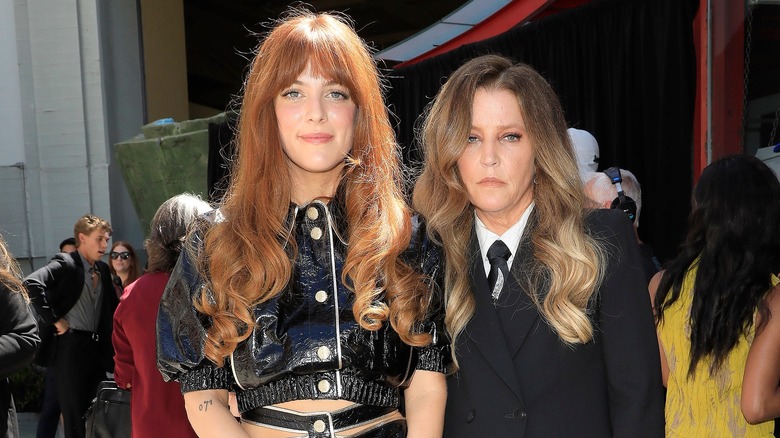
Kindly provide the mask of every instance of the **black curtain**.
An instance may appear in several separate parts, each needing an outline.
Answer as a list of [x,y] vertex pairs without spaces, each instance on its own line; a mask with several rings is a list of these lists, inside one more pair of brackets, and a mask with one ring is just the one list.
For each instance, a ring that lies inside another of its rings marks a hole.
[[692,143],[696,72],[692,25],[699,0],[596,0],[588,4],[524,25],[517,26],[505,33],[387,73],[391,87],[388,99],[389,108],[397,117],[397,133],[406,163],[417,168],[422,158],[413,136],[422,113],[448,75],[465,61],[481,54],[497,53],[533,66],[550,82],[559,95],[570,126],[589,131],[597,138],[600,148],[599,170],[614,166],[630,169],[642,184],[642,209],[639,229],[642,240],[652,245],[661,262],[675,256],[685,234],[692,182]]

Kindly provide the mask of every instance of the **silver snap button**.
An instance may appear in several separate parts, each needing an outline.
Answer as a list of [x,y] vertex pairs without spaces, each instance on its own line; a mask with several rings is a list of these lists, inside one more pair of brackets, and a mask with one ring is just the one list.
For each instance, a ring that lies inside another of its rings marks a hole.
[[323,303],[327,300],[328,296],[327,292],[323,291],[325,290],[320,290],[315,294],[315,298],[318,302]]
[[323,233],[321,228],[317,227],[315,227],[310,231],[310,235],[313,239],[318,240],[321,238]]
[[319,214],[318,210],[314,207],[309,207],[306,212],[307,219],[314,220],[318,219],[319,215]]
[[329,381],[325,380],[320,380],[317,385],[318,389],[321,393],[325,393],[329,391],[331,387],[331,385]]
[[325,360],[329,358],[331,353],[330,349],[326,346],[320,346],[317,351],[317,355],[321,360]]
[[326,428],[326,423],[322,420],[317,420],[313,423],[313,427],[315,431],[315,432],[320,433],[324,432]]

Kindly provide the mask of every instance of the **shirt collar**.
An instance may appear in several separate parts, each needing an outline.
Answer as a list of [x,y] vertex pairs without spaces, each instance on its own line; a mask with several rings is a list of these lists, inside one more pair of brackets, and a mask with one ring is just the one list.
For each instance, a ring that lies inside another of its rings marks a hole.
[[490,266],[487,256],[487,252],[491,245],[497,240],[502,240],[511,251],[511,255],[507,262],[509,267],[511,268],[517,249],[535,204],[533,200],[523,213],[518,221],[514,224],[501,235],[499,236],[488,229],[475,213],[475,228],[486,275],[488,274]]
[[[90,264],[87,260],[81,253],[77,251],[78,254],[81,259],[82,265],[83,268],[86,273],[90,273],[90,268],[94,268],[96,264]],[[95,269],[95,272],[97,272],[97,269]]]

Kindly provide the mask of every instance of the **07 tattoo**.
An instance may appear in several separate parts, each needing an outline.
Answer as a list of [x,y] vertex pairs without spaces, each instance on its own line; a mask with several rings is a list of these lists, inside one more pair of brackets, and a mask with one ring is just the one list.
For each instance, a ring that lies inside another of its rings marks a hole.
[[207,412],[209,405],[212,405],[213,403],[214,402],[210,399],[205,401],[199,405],[199,411]]

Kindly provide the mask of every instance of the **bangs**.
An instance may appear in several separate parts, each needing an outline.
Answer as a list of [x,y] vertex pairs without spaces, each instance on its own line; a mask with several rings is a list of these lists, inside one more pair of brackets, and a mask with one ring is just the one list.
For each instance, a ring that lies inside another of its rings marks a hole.
[[348,66],[355,64],[356,57],[361,55],[355,49],[363,49],[361,42],[352,40],[346,30],[350,29],[346,25],[316,21],[307,23],[301,23],[290,30],[288,34],[282,37],[286,44],[270,44],[276,53],[269,53],[265,56],[274,72],[270,88],[276,93],[293,83],[307,68],[311,68],[311,74],[347,87],[358,104],[360,91]]

